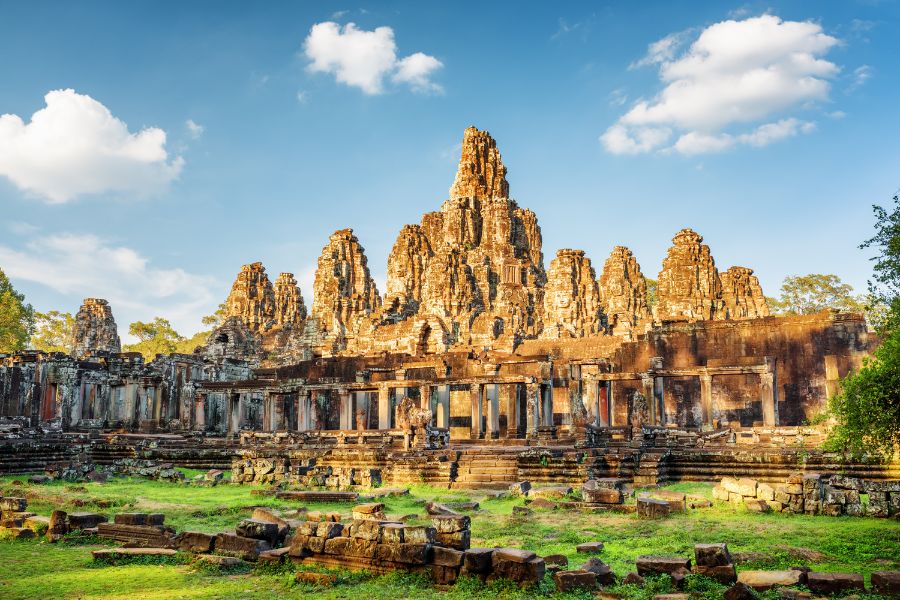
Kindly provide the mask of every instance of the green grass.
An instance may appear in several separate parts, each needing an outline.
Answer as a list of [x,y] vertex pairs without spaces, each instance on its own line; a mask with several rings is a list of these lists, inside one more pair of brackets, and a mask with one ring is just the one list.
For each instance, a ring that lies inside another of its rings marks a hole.
[[[511,508],[523,505],[523,499],[493,499],[477,492],[448,491],[415,484],[409,496],[385,498],[386,512],[392,516],[416,514],[426,523],[424,501],[480,501],[482,511],[472,514],[473,546],[507,546],[531,549],[542,555],[561,554],[568,556],[570,568],[576,568],[587,558],[574,552],[577,543],[599,540],[606,544],[600,556],[620,577],[633,570],[636,556],[643,554],[671,554],[691,557],[694,543],[727,542],[731,551],[760,553],[754,562],[740,564],[738,568],[784,568],[804,564],[816,570],[858,572],[868,576],[875,570],[900,568],[900,522],[883,519],[770,514],[758,515],[726,505],[696,510],[659,521],[643,521],[630,514],[598,514],[569,510],[537,510],[529,517],[513,517]],[[397,574],[382,576],[337,571],[338,584],[327,589],[293,583],[293,571],[304,566],[263,567],[222,572],[192,564],[190,556],[132,561],[104,567],[91,562],[90,550],[101,547],[97,540],[51,544],[42,541],[0,541],[0,598],[129,598],[348,598],[439,598],[443,599],[590,598],[591,594],[554,594],[551,580],[525,593],[507,583],[486,584],[465,578],[447,591],[436,590],[420,576]],[[110,515],[127,511],[163,512],[168,523],[178,529],[210,532],[229,531],[257,505],[283,509],[296,508],[298,504],[250,494],[253,486],[220,485],[211,488],[122,477],[103,484],[52,482],[44,485],[12,484],[18,477],[0,477],[0,494],[28,497],[30,511],[48,515],[52,509],[95,511]],[[670,589],[671,581],[664,577],[652,580],[642,589],[624,585],[611,589],[629,599],[642,600]],[[720,598],[724,588],[702,577],[690,577],[688,587],[700,598]],[[711,487],[703,484],[677,484],[667,489],[709,496]],[[312,510],[336,510],[349,517],[351,504],[305,504]]]

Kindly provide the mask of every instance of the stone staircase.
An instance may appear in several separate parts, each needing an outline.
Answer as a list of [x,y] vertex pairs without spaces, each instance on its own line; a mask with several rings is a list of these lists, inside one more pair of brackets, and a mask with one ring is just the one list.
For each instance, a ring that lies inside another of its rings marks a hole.
[[671,454],[669,450],[665,448],[645,448],[639,457],[634,475],[634,483],[635,487],[644,487],[657,486],[666,483],[669,479],[669,461]]
[[517,464],[518,455],[522,449],[510,451],[501,446],[496,447],[478,447],[466,448],[459,451],[456,463],[456,475],[455,480],[451,482],[450,487],[461,489],[506,489],[509,485],[518,481],[519,472]]

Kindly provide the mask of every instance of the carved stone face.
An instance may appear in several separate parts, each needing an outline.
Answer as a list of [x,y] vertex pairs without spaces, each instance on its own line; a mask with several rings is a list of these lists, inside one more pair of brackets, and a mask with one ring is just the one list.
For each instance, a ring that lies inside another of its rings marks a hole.
[[556,303],[557,307],[562,308],[567,308],[570,303],[570,299],[569,295],[564,292],[557,292],[556,297]]

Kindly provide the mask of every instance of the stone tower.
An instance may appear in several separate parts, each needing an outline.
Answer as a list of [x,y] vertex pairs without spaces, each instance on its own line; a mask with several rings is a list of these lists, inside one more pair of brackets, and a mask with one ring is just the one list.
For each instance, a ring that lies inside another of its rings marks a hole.
[[282,272],[274,284],[274,311],[273,318],[277,326],[283,327],[288,326],[293,327],[298,325],[307,317],[307,310],[296,279],[292,273]]
[[769,316],[769,308],[758,279],[753,273],[753,269],[737,266],[732,266],[720,276],[722,287],[722,297],[725,306],[726,318],[737,320],[759,318]]
[[724,304],[722,300],[722,284],[708,245],[702,244],[703,237],[687,227],[676,234],[658,277],[657,302],[655,309],[655,319],[659,322],[671,320],[691,321],[721,319],[725,317]]
[[599,333],[602,329],[602,319],[600,303],[600,296],[594,270],[589,259],[582,250],[561,249],[551,263],[544,292],[543,328],[542,337],[554,338],[567,337],[580,337]]
[[243,265],[233,285],[226,303],[226,311],[227,317],[237,317],[253,332],[265,331],[275,323],[275,292],[262,263],[257,262]]
[[639,265],[631,250],[622,246],[616,246],[606,261],[598,283],[602,308],[607,320],[608,333],[631,340],[635,334],[643,333],[650,321],[650,313],[647,302],[647,285]]
[[111,308],[105,299],[93,298],[86,298],[76,315],[73,329],[72,354],[77,358],[81,358],[95,352],[110,352],[117,353],[121,351],[121,345]]

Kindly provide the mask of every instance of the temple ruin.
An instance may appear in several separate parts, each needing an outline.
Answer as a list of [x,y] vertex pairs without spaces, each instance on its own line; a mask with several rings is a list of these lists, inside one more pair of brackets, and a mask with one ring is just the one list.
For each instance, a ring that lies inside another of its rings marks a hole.
[[[99,463],[113,450],[164,433],[151,453],[183,464],[204,460],[235,467],[238,480],[329,481],[334,488],[377,478],[385,482],[424,481],[451,486],[506,486],[518,480],[583,482],[586,478],[612,476],[649,484],[672,479],[713,479],[736,474],[782,478],[795,467],[798,451],[822,473],[841,469],[833,457],[809,449],[821,440],[821,431],[807,426],[837,390],[840,378],[859,366],[876,343],[861,315],[830,311],[804,316],[771,316],[758,280],[749,267],[733,266],[721,273],[701,235],[689,228],[676,232],[659,272],[656,302],[651,305],[642,267],[628,248],[616,245],[602,263],[593,263],[583,250],[559,249],[545,270],[541,231],[535,213],[513,201],[499,149],[489,134],[471,127],[465,130],[459,167],[446,200],[416,223],[402,226],[388,258],[386,291],[382,296],[370,274],[365,250],[351,228],[333,232],[318,259],[313,290],[300,290],[292,273],[281,273],[273,284],[261,262],[242,266],[225,304],[228,317],[193,354],[160,356],[148,363],[138,354],[122,353],[111,308],[104,300],[87,299],[77,316],[71,355],[28,352],[0,356],[0,413],[3,419],[0,471],[34,468],[45,457],[89,451]],[[873,463],[848,467],[870,478],[896,475],[898,467]],[[308,312],[301,291],[314,294]]]

